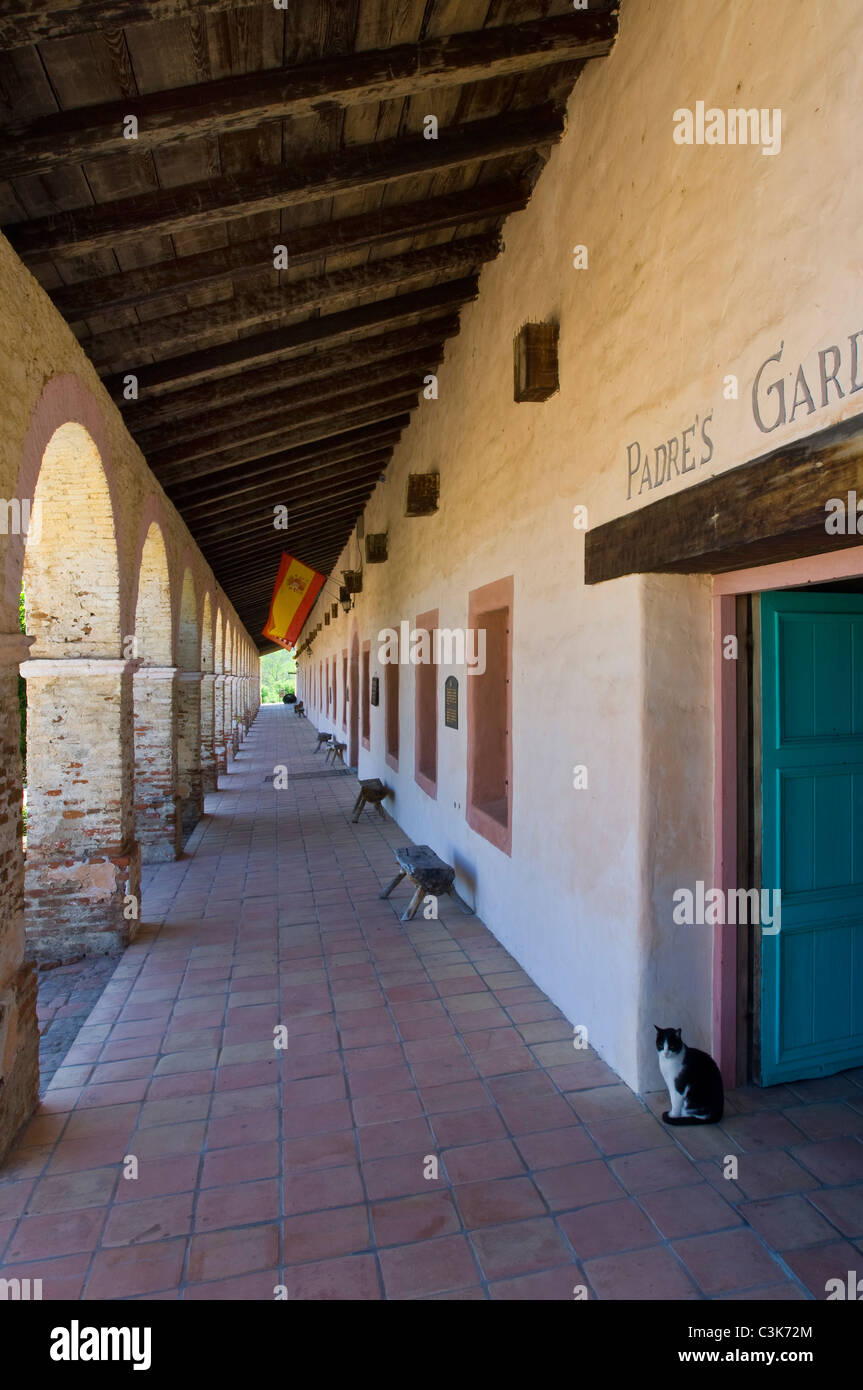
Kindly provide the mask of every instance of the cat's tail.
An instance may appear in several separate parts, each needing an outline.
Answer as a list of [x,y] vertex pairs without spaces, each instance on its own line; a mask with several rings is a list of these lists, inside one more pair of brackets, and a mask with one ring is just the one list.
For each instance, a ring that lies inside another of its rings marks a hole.
[[707,1114],[701,1117],[691,1116],[686,1116],[674,1117],[668,1112],[663,1112],[662,1119],[666,1124],[674,1126],[684,1126],[717,1123],[722,1119],[722,1112],[717,1113]]

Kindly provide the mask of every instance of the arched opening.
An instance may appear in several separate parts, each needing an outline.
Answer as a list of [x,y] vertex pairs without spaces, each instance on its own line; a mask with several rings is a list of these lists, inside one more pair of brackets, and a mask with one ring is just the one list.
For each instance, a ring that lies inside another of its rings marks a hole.
[[201,670],[200,663],[201,643],[195,583],[189,567],[184,570],[177,633],[178,694],[177,745],[179,807],[182,837],[184,841],[195,827],[203,811],[203,792],[201,774]]
[[90,433],[80,423],[67,422],[53,432],[43,453],[34,492],[23,566],[23,584],[27,630],[34,638],[29,660],[22,667],[27,683],[27,827],[25,884],[26,925],[30,951],[37,959],[69,961],[84,954],[118,952],[134,935],[140,900],[140,851],[134,836],[132,768],[133,756],[133,636],[121,633],[118,560],[112,501],[99,450]]
[[143,863],[167,862],[177,857],[180,851],[180,821],[177,790],[177,723],[178,703],[177,668],[173,665],[172,608],[168,561],[162,530],[156,521],[150,523],[141,553],[135,614],[134,654],[141,663],[133,677],[135,782],[134,804],[135,826]]

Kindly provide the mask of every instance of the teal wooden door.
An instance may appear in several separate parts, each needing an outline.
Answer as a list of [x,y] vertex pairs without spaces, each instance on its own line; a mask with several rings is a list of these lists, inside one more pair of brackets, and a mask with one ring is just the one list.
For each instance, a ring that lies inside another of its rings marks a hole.
[[762,718],[762,888],[781,890],[781,928],[776,935],[761,934],[761,1080],[764,1085],[827,1074],[863,1064],[863,594],[777,592],[761,596]]

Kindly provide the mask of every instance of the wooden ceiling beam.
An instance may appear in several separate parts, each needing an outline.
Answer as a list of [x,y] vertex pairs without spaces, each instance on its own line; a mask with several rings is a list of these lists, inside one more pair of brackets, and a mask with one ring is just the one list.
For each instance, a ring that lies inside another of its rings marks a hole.
[[[304,157],[287,165],[269,166],[239,175],[224,175],[196,183],[161,189],[7,226],[4,231],[20,257],[28,263],[54,256],[79,256],[182,231],[211,229],[215,218],[222,221],[309,204],[346,193],[363,191],[417,175],[437,173],[461,165],[534,151],[558,142],[563,132],[563,114],[551,106],[505,114],[441,131],[436,141],[413,135]],[[14,139],[7,127],[4,140]]]
[[[610,52],[617,30],[616,16],[608,12],[578,11],[551,18],[499,26],[375,50],[357,51],[288,68],[274,68],[45,115],[7,127],[0,163],[0,181],[45,174],[65,164],[80,164],[132,150],[138,154],[174,144],[240,130],[257,129],[267,122],[315,117],[323,109],[342,108],[436,93],[442,88],[528,73],[544,67],[602,56]],[[124,139],[124,121],[130,113],[138,119],[137,140]]]
[[301,544],[308,549],[312,543],[319,546],[331,542],[338,545],[337,555],[344,548],[351,536],[356,519],[374,488],[368,487],[358,490],[356,497],[340,501],[338,505],[327,508],[322,516],[310,516],[302,527],[296,526],[288,546],[286,539],[275,536],[271,546],[260,536],[236,546],[229,539],[202,545],[201,549],[227,593],[229,583],[237,579],[249,577],[266,564],[270,551],[276,560],[283,550],[295,553],[291,546],[297,547]]
[[201,435],[212,438],[224,431],[229,432],[248,423],[269,418],[284,418],[289,411],[302,409],[322,402],[331,403],[337,409],[340,398],[358,391],[363,387],[377,386],[409,376],[414,378],[419,389],[425,376],[440,363],[429,354],[410,351],[381,363],[346,372],[341,376],[285,390],[279,389],[224,408],[175,422],[171,416],[160,426],[135,434],[136,442],[146,456],[162,448],[192,442]]
[[362,472],[379,479],[390,459],[389,451],[374,451],[337,465],[325,464],[297,475],[287,474],[237,499],[211,498],[184,509],[183,518],[190,529],[204,522],[205,517],[214,516],[220,520],[234,518],[238,521],[257,509],[273,523],[273,508],[280,504],[290,507],[299,498],[313,496],[316,488],[333,478],[350,477]]
[[217,456],[204,456],[185,463],[172,463],[171,467],[157,474],[158,481],[167,488],[173,483],[211,475],[239,464],[248,464],[266,455],[274,448],[291,448],[320,441],[360,426],[379,422],[410,411],[416,404],[416,391],[410,391],[405,394],[382,400],[379,404],[365,404],[362,408],[332,417],[325,411],[303,427],[283,430],[277,437],[268,436],[239,444]]
[[[149,465],[160,480],[167,470],[175,470],[201,458],[214,461],[234,450],[294,431],[303,431],[320,423],[330,426],[338,416],[345,416],[355,409],[383,405],[406,396],[416,397],[420,388],[416,372],[405,372],[373,387],[360,386],[345,392],[332,405],[327,398],[299,407],[292,403],[259,419],[251,419],[232,428],[215,429],[178,444],[167,443],[158,450],[151,447],[147,456]],[[255,457],[270,451],[271,445],[265,445]]]
[[240,330],[273,327],[290,315],[315,312],[339,301],[388,290],[409,289],[432,276],[442,279],[456,279],[479,270],[485,262],[495,258],[500,251],[500,234],[494,233],[452,241],[294,282],[274,283],[263,289],[237,294],[223,302],[151,319],[145,323],[88,337],[82,345],[98,370],[132,369],[146,354],[175,353],[217,333],[231,338]]
[[212,483],[208,483],[205,475],[196,483],[167,488],[170,499],[185,514],[185,508],[212,497],[238,495],[263,486],[281,476],[287,468],[297,476],[326,462],[343,462],[362,454],[391,448],[398,440],[402,430],[410,420],[406,414],[393,420],[373,425],[299,448],[266,456],[258,460],[253,472],[244,466],[219,472]]
[[237,0],[83,0],[28,0],[4,0],[3,12],[0,16],[0,48],[7,49],[32,45],[55,39],[108,30],[117,30],[133,25],[197,15],[203,11],[212,14],[237,9]]
[[[278,496],[277,501],[288,507],[288,529],[276,533],[286,546],[297,529],[298,521],[320,515],[322,508],[328,508],[334,502],[353,495],[364,487],[373,487],[379,479],[379,468],[365,464],[335,472],[293,492],[285,489]],[[271,508],[254,515],[242,510],[240,515],[227,516],[217,509],[213,520],[208,524],[188,522],[197,543],[202,546],[223,538],[235,541],[253,534],[259,538],[263,535],[269,536],[275,530],[273,512]]]
[[[136,370],[139,393],[176,389],[231,374],[246,367],[301,356],[308,350],[340,345],[359,338],[365,340],[373,332],[413,327],[446,310],[460,309],[464,303],[475,298],[478,292],[478,278],[474,276],[378,301],[372,304],[304,321],[296,325],[246,337],[217,347],[189,353]],[[117,374],[106,380],[105,385],[118,403],[123,401],[124,375]]]
[[452,315],[445,318],[431,320],[413,329],[408,338],[402,330],[382,334],[339,348],[314,352],[278,365],[247,371],[197,387],[138,402],[124,402],[124,416],[127,426],[136,438],[144,431],[169,419],[173,430],[175,423],[191,416],[208,415],[214,410],[272,392],[275,386],[287,389],[337,376],[344,371],[382,364],[403,354],[408,346],[417,352],[441,354],[446,341],[458,333],[458,317]]
[[[288,253],[291,268],[333,255],[376,246],[453,227],[467,227],[480,220],[501,218],[526,206],[530,190],[525,180],[510,179],[492,183],[481,183],[457,193],[378,208],[371,212],[292,229],[281,234]],[[106,276],[91,277],[48,291],[57,308],[70,323],[87,317],[98,304],[99,311],[151,303],[165,297],[239,280],[273,269],[275,237],[249,240]]]

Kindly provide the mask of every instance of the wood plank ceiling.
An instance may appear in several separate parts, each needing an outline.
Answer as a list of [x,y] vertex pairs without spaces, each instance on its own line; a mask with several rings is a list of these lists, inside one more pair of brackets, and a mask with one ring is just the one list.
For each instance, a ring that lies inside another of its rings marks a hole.
[[[524,206],[549,151],[562,134],[566,99],[585,61],[609,52],[617,26],[611,0],[577,11],[570,0],[285,0],[102,0],[3,0],[0,23],[0,226],[88,352],[157,478],[178,508],[250,633],[261,632],[282,549],[329,574],[420,398],[423,377],[440,363],[484,262],[497,255],[505,216]],[[274,530],[273,507],[289,506],[289,532]],[[438,139],[423,134],[427,114],[438,120]],[[275,269],[275,247],[287,249],[288,269]],[[137,139],[124,138],[128,115],[137,119]],[[126,399],[128,376],[137,377],[138,399]]]

